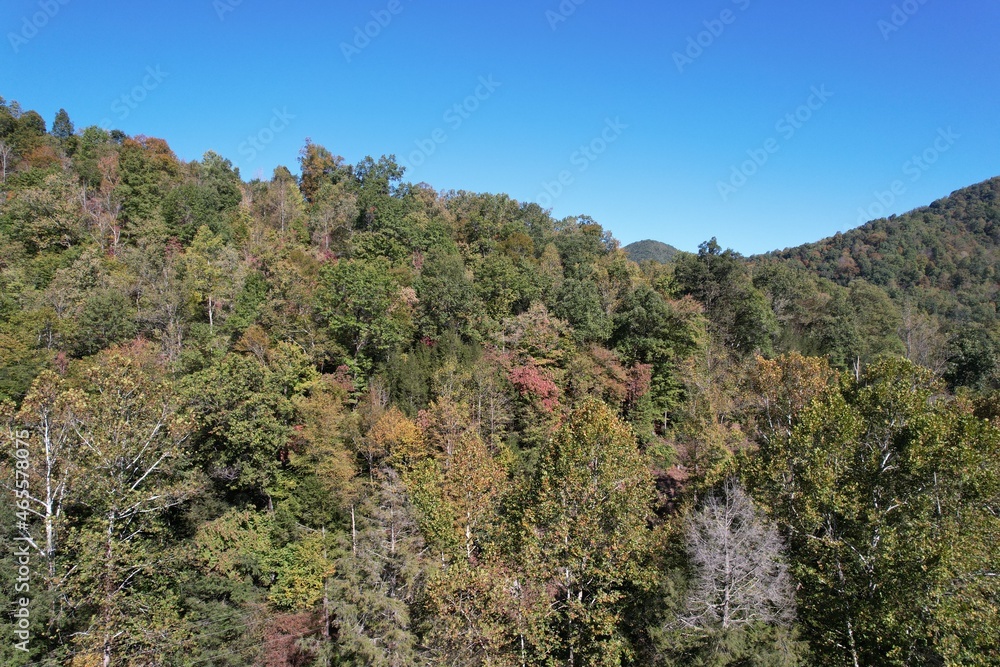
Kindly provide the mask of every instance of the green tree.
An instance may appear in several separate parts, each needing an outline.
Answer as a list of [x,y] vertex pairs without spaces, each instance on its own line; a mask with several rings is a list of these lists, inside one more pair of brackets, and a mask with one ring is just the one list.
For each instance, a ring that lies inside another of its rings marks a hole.
[[564,282],[556,303],[554,314],[570,323],[581,342],[604,342],[609,338],[611,331],[611,320],[603,304],[596,284],[593,279],[579,280],[570,277]]
[[384,359],[389,351],[408,340],[412,325],[408,306],[401,296],[401,287],[391,273],[386,261],[341,261],[323,266],[320,276],[321,283],[317,299],[318,310],[334,338],[362,369],[369,370],[373,361]]
[[[682,363],[706,346],[706,323],[697,306],[689,299],[671,303],[648,285],[640,284],[624,297],[614,318],[614,330],[610,341],[628,363],[650,365],[652,373],[650,390],[653,413],[644,418],[661,419],[665,430],[668,415],[677,409],[683,398],[683,389],[679,375]],[[639,424],[640,431],[650,431],[651,423]]]
[[[156,359],[156,352],[145,344],[106,352],[84,368],[81,385],[67,397],[72,414],[74,435],[73,466],[81,472],[73,502],[87,510],[79,516],[69,536],[67,548],[79,558],[68,574],[67,592],[76,602],[76,613],[88,619],[74,639],[81,654],[99,656],[103,665],[130,663],[127,651],[148,650],[166,638],[159,635],[159,623],[172,624],[171,599],[144,582],[143,575],[155,575],[160,546],[155,537],[163,528],[162,520],[166,511],[188,500],[198,489],[197,479],[191,475],[184,447],[191,433],[190,424],[180,415],[176,398]],[[140,615],[148,619],[145,631],[135,622]]]
[[76,193],[70,180],[64,174],[50,174],[39,187],[22,189],[7,203],[0,215],[0,230],[4,230],[34,253],[67,249],[77,244],[84,235],[84,217],[76,198]]
[[87,299],[77,318],[78,323],[76,349],[81,355],[89,355],[116,344],[131,340],[139,330],[128,298],[117,289],[105,289],[94,294]]
[[742,354],[752,353],[756,350],[769,351],[777,328],[774,315],[762,293],[755,288],[740,255],[731,250],[723,251],[714,238],[700,245],[698,255],[683,255],[676,261],[675,278],[682,292],[692,296],[705,307],[712,331],[728,347]]
[[970,387],[976,389],[994,389],[1000,386],[1000,337],[985,328],[972,326],[964,328],[955,335],[951,344],[945,377],[953,387]]
[[74,132],[74,126],[68,114],[64,109],[60,109],[57,113],[53,122],[51,134],[58,139],[67,139],[73,136]]
[[155,222],[161,212],[160,207],[166,193],[170,191],[170,185],[180,173],[180,165],[175,155],[164,140],[150,137],[138,136],[124,139],[119,150],[119,165],[121,176],[121,182],[118,189],[123,202],[122,209],[123,218],[129,226],[138,228],[143,224]]
[[646,543],[646,524],[651,508],[652,482],[644,457],[638,450],[632,430],[601,403],[591,400],[573,412],[558,433],[542,447],[536,473],[529,486],[521,525],[522,559],[529,576],[547,588],[551,611],[534,643],[534,664],[619,665],[630,656],[630,648],[623,633],[624,613],[629,601],[629,591],[641,574],[640,566]]
[[437,251],[431,253],[426,259],[415,287],[420,301],[421,316],[420,321],[422,332],[434,340],[449,332],[471,338],[473,334],[473,320],[480,306],[475,297],[475,287],[460,255]]
[[232,249],[226,245],[223,239],[214,233],[207,227],[203,226],[198,231],[183,258],[184,274],[184,282],[192,309],[204,312],[209,325],[210,331],[214,330],[215,320],[223,305],[228,301],[235,283],[237,263]]
[[254,356],[231,353],[207,369],[191,375],[185,379],[184,391],[197,418],[199,433],[193,450],[198,461],[212,478],[229,487],[263,491],[271,485],[280,463],[280,453],[289,443],[294,412],[292,397],[303,392],[315,372],[301,354],[275,360],[276,365],[286,366],[278,374]]
[[[943,399],[929,372],[903,360],[884,360],[872,363],[859,379],[847,375],[838,387],[824,392],[797,413],[791,432],[760,441],[760,452],[744,466],[747,481],[789,535],[794,574],[802,586],[799,595],[800,617],[815,655],[828,664],[942,664],[957,663],[988,664],[997,651],[996,641],[971,628],[994,625],[997,612],[995,578],[984,576],[982,556],[997,534],[996,507],[998,472],[995,460],[1000,435],[994,427],[975,418],[963,404]],[[953,638],[957,627],[963,640]]]
[[857,375],[864,366],[883,354],[903,354],[904,348],[898,334],[902,321],[899,310],[883,290],[862,280],[852,282],[847,292],[841,291],[835,293],[820,324],[822,350],[829,355],[832,364],[841,368],[852,368]]

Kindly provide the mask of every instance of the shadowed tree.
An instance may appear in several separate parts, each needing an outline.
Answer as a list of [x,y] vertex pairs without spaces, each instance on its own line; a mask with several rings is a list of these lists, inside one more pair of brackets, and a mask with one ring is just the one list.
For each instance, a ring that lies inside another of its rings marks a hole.
[[677,260],[675,272],[676,280],[683,293],[691,295],[704,306],[711,325],[710,330],[727,347],[742,355],[758,350],[770,351],[773,337],[777,330],[777,322],[764,295],[754,286],[748,271],[740,255],[732,250],[723,251],[714,238],[700,245],[698,255],[685,255]]
[[424,545],[403,486],[396,473],[389,468],[377,472],[376,480],[369,485],[358,506],[351,509],[352,527],[343,546],[343,554],[336,564],[336,576],[331,583],[331,606],[336,634],[338,664],[362,667],[406,667],[417,664],[417,637],[412,626],[411,608],[422,586]]

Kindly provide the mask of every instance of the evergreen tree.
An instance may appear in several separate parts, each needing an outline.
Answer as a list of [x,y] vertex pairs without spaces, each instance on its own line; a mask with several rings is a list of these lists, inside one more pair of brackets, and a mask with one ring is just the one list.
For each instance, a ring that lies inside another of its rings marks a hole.
[[51,134],[56,138],[65,140],[73,136],[74,132],[74,126],[68,114],[64,109],[60,109],[56,115],[52,127]]
[[404,488],[397,474],[391,469],[380,469],[364,491],[357,505],[352,507],[350,532],[341,547],[343,554],[335,563],[336,574],[330,588],[338,664],[371,667],[406,667],[418,664],[418,639],[414,629],[413,608],[423,586],[425,576],[424,545]]

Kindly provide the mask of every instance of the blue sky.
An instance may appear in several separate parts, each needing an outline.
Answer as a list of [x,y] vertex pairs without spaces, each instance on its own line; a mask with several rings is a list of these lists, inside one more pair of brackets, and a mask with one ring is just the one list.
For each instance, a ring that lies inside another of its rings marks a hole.
[[394,154],[409,167],[407,179],[445,189],[504,192],[520,200],[540,200],[558,216],[590,214],[624,243],[652,237],[691,251],[710,236],[746,254],[792,246],[854,227],[869,218],[908,210],[1000,173],[1000,39],[1000,4],[992,0],[845,0],[839,3],[744,0],[615,3],[604,0],[509,0],[503,3],[433,0],[354,0],[350,1],[178,0],[167,2],[5,0],[0,8],[0,94],[51,119],[64,106],[78,127],[105,123],[129,133],[165,137],[181,159],[192,160],[213,149],[237,163],[244,178],[269,174],[278,163],[293,168],[306,136],[353,162],[369,155]]

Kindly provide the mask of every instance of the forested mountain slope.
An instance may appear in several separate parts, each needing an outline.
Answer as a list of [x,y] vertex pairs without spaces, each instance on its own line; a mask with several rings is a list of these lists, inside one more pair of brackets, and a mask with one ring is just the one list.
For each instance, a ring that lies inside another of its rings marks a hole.
[[[0,529],[5,548],[0,555],[0,665],[236,667],[422,666],[877,665],[1000,665],[1000,562],[1000,442],[996,328],[984,301],[991,275],[969,257],[992,257],[969,239],[995,229],[996,210],[984,194],[963,199],[963,229],[939,244],[911,221],[906,243],[929,246],[946,283],[887,269],[849,275],[778,257],[746,259],[711,240],[667,264],[632,261],[600,223],[586,216],[557,219],[537,205],[496,194],[444,191],[411,182],[392,155],[351,162],[308,140],[298,156],[299,176],[280,166],[268,180],[245,181],[227,158],[211,152],[190,163],[178,159],[164,139],[75,126],[61,109],[49,129],[41,115],[0,99]],[[871,267],[898,266],[872,230],[870,251]]]
[[771,254],[845,286],[858,277],[886,289],[896,298],[906,295],[932,312],[955,322],[995,323],[997,317],[996,302],[1000,279],[1000,177],[958,191],[930,205],[899,216],[872,221],[859,228],[813,243]]
[[623,249],[627,256],[634,262],[639,263],[646,261],[654,261],[665,264],[671,262],[677,255],[680,251],[672,246],[662,242],[653,240],[644,240],[627,245]]

